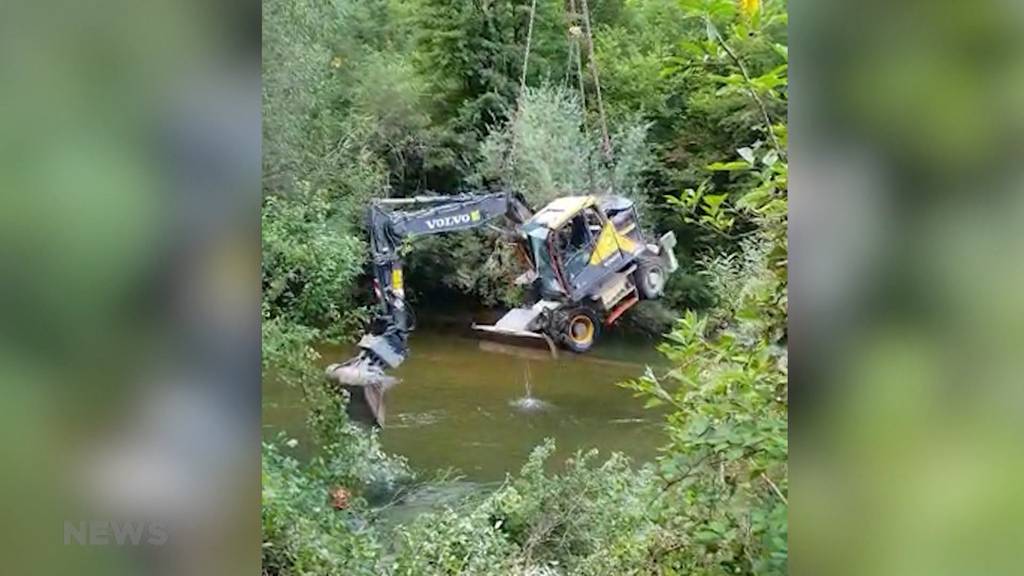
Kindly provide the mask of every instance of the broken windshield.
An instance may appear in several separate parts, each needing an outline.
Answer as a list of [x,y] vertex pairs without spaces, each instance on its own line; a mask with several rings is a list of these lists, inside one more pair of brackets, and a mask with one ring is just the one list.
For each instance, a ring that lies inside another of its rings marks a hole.
[[529,239],[534,256],[536,271],[541,283],[541,290],[542,294],[549,293],[559,293],[563,291],[558,281],[547,245],[546,231],[540,230],[529,235]]

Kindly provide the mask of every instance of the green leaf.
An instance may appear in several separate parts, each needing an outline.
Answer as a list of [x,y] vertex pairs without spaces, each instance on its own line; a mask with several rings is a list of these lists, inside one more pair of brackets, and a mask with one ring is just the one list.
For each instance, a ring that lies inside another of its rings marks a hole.
[[737,208],[749,210],[754,210],[770,199],[770,194],[769,190],[762,188],[758,188],[742,196],[736,203]]
[[721,194],[717,195],[704,195],[703,200],[704,204],[708,213],[714,215],[718,213],[721,205],[727,196],[727,194]]
[[653,408],[659,406],[664,405],[664,401],[657,397],[651,397],[644,403],[643,408],[648,409]]
[[750,163],[740,160],[741,161],[721,162],[716,162],[709,165],[705,168],[712,171],[737,171],[748,170],[752,167]]

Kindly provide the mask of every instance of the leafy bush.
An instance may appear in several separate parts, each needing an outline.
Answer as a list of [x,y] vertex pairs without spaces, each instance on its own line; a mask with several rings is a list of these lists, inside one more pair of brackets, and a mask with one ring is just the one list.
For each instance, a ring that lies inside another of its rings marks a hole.
[[488,134],[481,147],[482,163],[480,170],[483,179],[496,179],[525,196],[532,205],[541,206],[560,196],[582,193],[592,189],[587,175],[596,167],[593,145],[581,130],[582,120],[581,107],[575,95],[561,87],[527,88],[518,105],[518,110],[508,110],[509,122]]
[[556,567],[568,574],[592,575],[640,573],[647,560],[647,538],[655,527],[647,515],[647,508],[655,494],[655,485],[649,469],[635,470],[624,456],[616,454],[596,465],[597,450],[578,454],[566,462],[564,471],[556,475],[545,475],[544,466],[554,449],[554,441],[548,440],[533,452],[518,476],[489,500],[490,514],[519,549],[518,554],[523,564]]
[[[296,443],[283,435],[262,445],[262,480],[263,564],[265,573],[287,575],[342,574],[380,575],[384,544],[373,525],[374,515],[366,500],[394,492],[413,478],[405,459],[383,453],[376,431],[367,430],[348,421],[345,408],[348,399],[329,384],[314,363],[319,357],[311,346],[316,330],[288,323],[279,317],[264,322],[263,337],[264,364],[287,383],[300,388],[308,411],[308,425],[319,451],[308,462],[302,463],[286,451]],[[345,506],[339,509],[331,505],[332,494],[339,489],[345,494]]]
[[[715,306],[718,299],[713,288],[708,285],[708,276],[702,273],[701,262],[696,262],[691,264],[680,261],[680,267],[668,280],[662,300],[671,310],[707,310]],[[678,312],[672,318],[673,323],[678,317]]]
[[[391,52],[371,52],[349,64],[344,81],[351,87],[345,95],[358,125],[365,127],[359,134],[366,147],[374,152],[375,157],[383,158],[387,168],[387,186],[394,194],[415,193],[423,184],[426,169],[435,163],[445,163],[446,150],[436,130],[432,130],[426,81],[416,72],[408,56]],[[377,187],[366,196],[379,196],[384,190],[384,182],[379,182]]]
[[514,567],[514,548],[491,520],[484,509],[467,507],[459,510],[449,509],[437,513],[420,516],[411,525],[399,528],[396,532],[398,552],[394,562],[394,575],[399,576],[486,576],[510,573]]
[[272,375],[288,385],[304,387],[311,382],[315,382],[321,374],[314,363],[319,359],[319,355],[310,344],[319,338],[320,332],[315,329],[292,323],[283,317],[270,317],[268,311],[269,306],[264,301],[261,327],[261,361],[264,377]]
[[448,246],[447,257],[452,259],[455,272],[443,280],[448,285],[464,293],[476,295],[485,305],[518,305],[522,297],[522,288],[514,284],[515,279],[523,270],[523,266],[512,245],[498,238],[488,237],[483,234],[472,234],[455,238]]
[[614,162],[606,167],[598,133],[584,131],[583,111],[576,94],[560,86],[546,85],[539,88],[529,88],[521,95],[517,109],[507,112],[510,120],[499,128],[491,130],[481,146],[482,159],[477,178],[484,180],[497,180],[523,195],[538,208],[560,196],[581,194],[614,192],[630,197],[641,205],[645,202],[642,186],[643,173],[652,159],[646,143],[646,126],[633,122],[624,122],[614,135],[616,144]]
[[[263,6],[262,98],[263,116],[263,189],[266,194],[289,194],[304,182],[312,189],[328,189],[336,196],[346,196],[364,200],[383,189],[386,174],[382,159],[372,153],[375,133],[379,132],[372,110],[352,111],[352,101],[366,104],[372,97],[359,97],[359,91],[348,89],[354,78],[379,64],[366,54],[373,42],[366,42],[366,37],[385,32],[366,12],[379,2],[340,0],[267,0]],[[382,69],[385,74],[394,69],[386,65]],[[358,38],[364,40],[362,44],[352,41]],[[365,66],[354,65],[369,60]]]
[[688,1],[683,5],[708,28],[708,44],[703,48],[726,62],[726,73],[718,77],[722,94],[743,98],[755,117],[754,126],[764,139],[736,150],[737,159],[714,162],[707,167],[717,174],[670,201],[690,223],[733,240],[735,249],[699,259],[705,278],[718,297],[718,307],[703,318],[690,311],[681,318],[660,349],[672,362],[672,369],[660,377],[652,372],[625,385],[648,399],[648,405],[668,404],[673,410],[665,423],[669,441],[657,466],[664,483],[664,498],[681,503],[659,514],[658,523],[672,536],[662,544],[665,563],[681,573],[784,574],[787,563],[788,457],[787,252],[786,237],[788,178],[785,124],[774,122],[775,105],[785,100],[785,65],[754,76],[737,56],[733,46],[766,40],[761,28],[779,13],[767,9],[762,20],[757,3],[744,3],[742,15],[733,17],[735,5],[722,0]]
[[330,479],[309,472],[294,458],[284,453],[280,443],[264,443],[262,450],[262,525],[263,535],[262,554],[264,574],[277,575],[334,574],[379,575],[378,565],[382,547],[375,533],[367,525],[365,504],[354,500],[346,510],[335,510],[330,506],[329,493],[333,486]]
[[545,474],[545,466],[555,447],[550,439],[533,452],[519,474],[483,500],[472,499],[457,507],[421,516],[412,526],[399,530],[399,549],[396,561],[397,573],[429,576],[453,574],[532,574],[621,575],[650,573],[659,560],[650,555],[649,539],[658,529],[646,512],[657,493],[655,479],[650,468],[634,469],[626,457],[616,454],[603,463],[595,464],[596,451],[580,454],[568,461],[562,474]]
[[657,465],[665,483],[665,499],[674,499],[684,506],[669,508],[658,516],[658,523],[673,535],[664,549],[667,562],[688,572],[721,571],[746,574],[785,573],[787,553],[787,376],[785,351],[765,337],[745,342],[730,331],[711,333],[705,320],[689,312],[677,325],[661,348],[675,367],[660,379],[650,372],[645,378],[625,384],[648,398],[648,405],[669,404],[674,410],[667,419],[666,428],[670,441]]
[[264,198],[261,218],[263,243],[262,276],[266,318],[286,316],[291,322],[324,329],[326,335],[341,335],[350,333],[363,322],[364,316],[354,303],[353,290],[357,277],[363,272],[363,263],[367,250],[364,241],[349,231],[349,216],[325,191],[304,189],[293,197],[271,196]]
[[717,300],[715,306],[709,313],[713,323],[718,324],[729,322],[738,315],[746,313],[751,316],[756,315],[759,310],[745,310],[744,307],[758,294],[770,289],[777,280],[774,273],[769,267],[769,253],[772,244],[759,234],[741,240],[737,252],[703,256],[699,259],[700,273]]

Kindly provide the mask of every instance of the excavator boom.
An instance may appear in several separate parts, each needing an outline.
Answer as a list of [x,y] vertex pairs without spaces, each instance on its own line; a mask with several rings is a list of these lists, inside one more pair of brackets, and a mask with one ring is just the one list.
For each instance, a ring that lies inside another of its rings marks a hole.
[[350,409],[356,404],[367,407],[372,423],[384,424],[384,392],[398,381],[386,372],[399,366],[408,355],[408,336],[415,326],[415,316],[406,301],[400,247],[407,238],[472,229],[487,226],[517,242],[531,266],[516,282],[528,287],[528,300],[491,326],[473,326],[492,337],[546,344],[554,357],[556,345],[578,353],[590,351],[603,327],[610,326],[641,299],[659,298],[663,293],[666,279],[678,266],[673,253],[675,239],[671,231],[650,243],[640,226],[636,209],[629,199],[618,196],[566,196],[555,199],[535,214],[516,194],[499,192],[438,197],[432,196],[374,201],[367,212],[377,309],[368,331],[358,343],[359,352],[353,359],[328,367],[328,375],[351,394]]
[[404,239],[491,226],[508,235],[515,235],[516,227],[532,217],[532,211],[521,197],[511,192],[496,192],[374,200],[368,210],[367,220],[370,236],[370,248],[374,279],[374,290],[378,304],[368,332],[358,342],[359,354],[342,364],[333,364],[327,368],[327,375],[350,393],[350,406],[356,401],[367,406],[374,422],[382,426],[384,419],[384,393],[398,381],[385,372],[398,367],[408,355],[408,335],[415,327],[415,316],[405,300],[404,280],[400,249]]

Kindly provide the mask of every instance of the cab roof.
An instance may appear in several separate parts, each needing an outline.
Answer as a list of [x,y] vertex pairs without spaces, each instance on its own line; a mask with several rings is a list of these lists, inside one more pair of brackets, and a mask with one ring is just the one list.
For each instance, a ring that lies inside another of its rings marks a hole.
[[595,196],[589,195],[582,196],[567,196],[558,198],[549,203],[526,222],[523,227],[527,232],[536,228],[545,228],[551,230],[559,229],[570,219],[582,210],[595,204],[596,200]]

